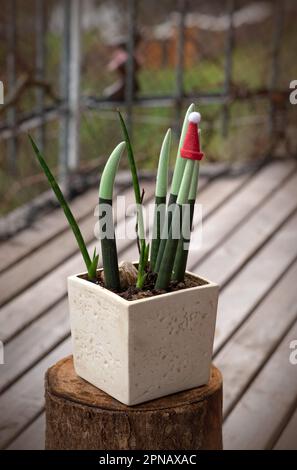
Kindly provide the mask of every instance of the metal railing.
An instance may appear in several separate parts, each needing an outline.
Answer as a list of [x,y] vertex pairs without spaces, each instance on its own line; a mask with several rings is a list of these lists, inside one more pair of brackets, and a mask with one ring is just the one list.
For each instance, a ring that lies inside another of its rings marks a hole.
[[[184,87],[186,17],[188,13],[188,0],[177,0],[178,11],[175,80],[175,92],[170,93],[138,95],[134,93],[134,60],[138,19],[139,0],[127,0],[128,24],[127,49],[128,53],[125,95],[124,101],[115,102],[107,100],[104,96],[84,95],[80,87],[81,69],[81,25],[83,0],[63,0],[59,2],[63,7],[63,22],[61,42],[60,83],[58,96],[54,96],[45,80],[47,75],[46,64],[46,56],[47,52],[45,40],[46,26],[45,16],[46,6],[45,0],[35,0],[36,5],[34,18],[36,42],[35,53],[35,74],[34,79],[36,87],[35,105],[26,113],[16,112],[16,104],[12,98],[10,103],[0,117],[0,141],[7,141],[6,158],[9,163],[9,171],[15,175],[18,163],[18,136],[37,128],[37,140],[42,150],[45,145],[45,132],[46,124],[55,120],[59,120],[59,140],[58,163],[60,180],[67,186],[69,182],[68,176],[79,167],[80,159],[79,129],[81,115],[87,110],[99,112],[105,109],[113,109],[118,106],[125,108],[129,129],[133,129],[133,114],[135,107],[174,106],[176,120],[180,118],[184,105],[193,100],[203,103],[210,103],[220,105],[222,110],[220,131],[223,137],[228,135],[230,124],[230,106],[235,101],[263,98],[263,89],[244,92],[234,89],[233,72],[233,59],[236,42],[233,17],[237,7],[237,0],[227,0],[224,7],[228,15],[228,27],[225,32],[224,84],[221,90],[186,92]],[[280,55],[284,25],[284,2],[277,1],[270,3],[273,9],[274,25],[271,41],[271,66],[269,84],[265,98],[270,104],[267,117],[271,139],[274,135],[276,123],[276,112],[273,92],[277,89]],[[16,18],[17,0],[11,0],[7,5],[7,26],[6,30],[7,48],[6,80],[8,87],[6,98],[18,93],[18,83],[16,71],[16,51],[17,31]],[[288,90],[277,90],[285,95]],[[46,98],[51,95],[51,104]]]

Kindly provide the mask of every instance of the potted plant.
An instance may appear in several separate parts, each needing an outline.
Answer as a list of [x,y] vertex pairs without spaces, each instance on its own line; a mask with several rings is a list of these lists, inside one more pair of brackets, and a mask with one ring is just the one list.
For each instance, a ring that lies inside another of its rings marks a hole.
[[[102,269],[98,269],[98,254],[89,255],[78,226],[60,189],[33,140],[31,140],[36,155],[64,211],[76,238],[86,266],[86,272],[68,277],[68,290],[74,365],[77,374],[81,377],[125,404],[132,405],[205,384],[209,381],[218,296],[218,285],[186,271],[189,241],[198,184],[199,162],[203,155],[200,149],[198,125],[201,117],[192,104],[187,111],[183,125],[172,182],[170,195],[167,202],[168,169],[171,138],[171,130],[166,133],[161,149],[156,182],[154,223],[151,248],[146,241],[142,209],[142,199],[132,147],[123,118],[119,115],[125,139],[111,154],[102,173],[99,190],[99,219],[102,261]],[[112,191],[119,161],[126,148],[128,156],[137,206],[137,238],[140,256],[138,262],[134,264],[127,262],[119,266],[112,212]]]

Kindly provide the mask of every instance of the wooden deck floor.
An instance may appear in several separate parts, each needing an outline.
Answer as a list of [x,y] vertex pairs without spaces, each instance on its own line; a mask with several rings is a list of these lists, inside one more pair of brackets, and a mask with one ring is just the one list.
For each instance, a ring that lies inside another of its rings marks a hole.
[[[238,449],[297,448],[297,366],[290,363],[290,342],[297,339],[297,163],[287,161],[273,163],[254,173],[236,177],[224,177],[201,181],[199,200],[203,205],[203,244],[201,249],[192,253],[189,259],[189,269],[218,282],[221,288],[215,341],[214,362],[222,371],[224,378],[224,447]],[[11,449],[43,449],[44,429],[43,377],[47,368],[70,351],[69,329],[66,290],[66,276],[84,269],[72,235],[67,228],[63,213],[57,209],[10,240],[0,245],[0,339],[4,342],[5,364],[0,366],[0,447]],[[91,190],[73,202],[72,207],[80,222],[81,228],[91,248],[94,244],[93,232],[95,220],[93,213],[98,191]],[[137,258],[135,244],[130,240],[120,243],[120,258],[131,260]],[[154,184],[146,181],[146,201],[153,197]],[[134,200],[130,187],[123,192],[130,200]]]

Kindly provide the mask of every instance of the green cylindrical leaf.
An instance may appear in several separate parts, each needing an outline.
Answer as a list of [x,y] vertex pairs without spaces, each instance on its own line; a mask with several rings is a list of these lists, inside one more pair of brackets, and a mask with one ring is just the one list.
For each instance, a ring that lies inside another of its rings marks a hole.
[[177,196],[182,179],[185,166],[186,160],[180,156],[180,151],[182,147],[188,127],[188,118],[190,113],[193,112],[195,107],[193,102],[189,107],[186,113],[183,123],[181,135],[178,148],[175,166],[172,181],[171,189],[170,193]]
[[178,194],[177,200],[177,204],[182,205],[187,203],[188,201],[189,193],[193,174],[196,163],[196,161],[189,159],[187,159],[185,168],[182,180]]
[[120,290],[120,286],[117,251],[112,210],[112,201],[114,182],[119,162],[124,150],[126,144],[122,141],[114,150],[110,156],[106,164],[101,177],[99,192],[99,223],[103,265],[105,284],[106,288],[111,289],[116,291]]
[[168,170],[170,153],[171,139],[171,129],[168,129],[163,141],[160,153],[158,166],[155,195],[157,197],[166,197],[167,193],[168,181]]
[[113,220],[112,211],[112,200],[108,199],[99,198],[99,217],[100,239],[101,243],[102,259],[104,275],[105,287],[116,291],[120,291],[120,280],[119,275],[117,251]]
[[155,287],[157,289],[167,289],[170,282],[175,255],[179,240],[178,238],[174,238],[174,233],[176,233],[176,229],[179,228],[180,224],[181,207],[175,204],[174,209],[172,216],[172,221],[171,225],[165,245],[161,263],[156,282]]
[[182,235],[183,216],[182,207],[188,200],[190,188],[194,167],[197,162],[187,159],[186,164],[175,207],[172,217],[172,221],[161,262],[155,287],[159,289],[166,289],[170,283],[177,247]]
[[166,210],[166,200],[168,181],[168,171],[171,140],[171,129],[168,130],[163,141],[160,153],[156,183],[155,198],[155,206],[153,230],[150,261],[152,270],[154,270],[159,248],[162,230],[165,218]]
[[199,165],[199,161],[197,161],[195,166],[194,167],[191,184],[189,194],[189,200],[196,200],[197,192],[198,188],[199,170],[200,166]]
[[[190,238],[188,239],[182,238],[179,242],[177,249],[173,270],[172,276],[172,280],[183,281],[184,279],[186,269],[189,250]],[[199,160],[194,167],[192,179],[189,194],[189,198],[188,202],[190,206],[190,223],[191,229],[193,220],[195,203],[197,194],[198,187],[199,173]],[[201,133],[200,129],[198,133]]]
[[[175,257],[174,264],[172,272],[172,280],[180,281],[184,280],[188,256],[190,239],[182,237],[179,241]],[[190,212],[190,225],[192,226],[194,210],[195,200],[189,200]]]
[[136,164],[132,147],[128,131],[123,118],[119,110],[118,113],[119,117],[127,148],[128,160],[131,173],[133,186],[135,195],[135,199],[137,206],[137,223],[138,235],[140,242],[145,239],[145,233],[143,216],[141,195],[139,181],[137,171]]
[[159,245],[158,252],[156,260],[154,267],[154,272],[158,273],[159,271],[162,260],[165,247],[166,246],[167,236],[170,230],[171,225],[172,221],[172,215],[173,215],[176,203],[177,195],[171,194],[170,194],[166,212],[165,216],[165,220],[162,232],[161,233],[161,239]]
[[118,167],[120,159],[126,146],[125,142],[121,142],[113,151],[110,156],[104,168],[101,178],[99,189],[99,198],[107,200],[112,200],[113,190],[115,177]]
[[151,246],[151,250],[150,263],[152,271],[154,272],[161,239],[162,230],[166,214],[166,196],[164,197],[155,197],[155,207],[154,218],[152,238]]

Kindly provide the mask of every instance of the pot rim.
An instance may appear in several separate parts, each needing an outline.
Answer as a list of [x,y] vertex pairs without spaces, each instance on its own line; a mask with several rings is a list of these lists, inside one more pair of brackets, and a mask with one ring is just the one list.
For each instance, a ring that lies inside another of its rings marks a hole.
[[[87,272],[84,272],[68,276],[68,281],[72,281],[74,280],[96,291],[100,291],[125,305],[136,305],[155,301],[161,298],[163,299],[179,295],[184,294],[189,291],[205,289],[212,287],[218,288],[220,285],[189,271],[186,271],[186,275],[187,274],[195,278],[206,282],[206,284],[187,288],[171,292],[167,292],[162,294],[150,297],[133,300],[127,300],[120,296],[116,293],[109,290],[97,284],[95,284],[81,277],[87,274]],[[101,268],[96,271],[100,272],[104,269]]]

